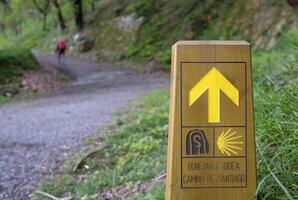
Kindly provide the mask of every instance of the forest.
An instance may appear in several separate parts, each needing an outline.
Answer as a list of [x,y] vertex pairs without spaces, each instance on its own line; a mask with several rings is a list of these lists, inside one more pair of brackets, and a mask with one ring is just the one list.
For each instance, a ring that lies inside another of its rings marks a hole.
[[[169,78],[171,71],[171,46],[180,40],[245,40],[252,45],[253,89],[256,140],[257,176],[258,185],[255,194],[255,199],[274,200],[298,200],[298,21],[298,0],[292,0],[102,0],[0,0],[0,138],[0,198],[24,200],[65,199],[85,200],[98,199],[165,200],[165,188],[167,145],[167,134],[169,126]],[[57,42],[61,39],[65,40],[67,46],[64,66],[59,66],[55,53]]]

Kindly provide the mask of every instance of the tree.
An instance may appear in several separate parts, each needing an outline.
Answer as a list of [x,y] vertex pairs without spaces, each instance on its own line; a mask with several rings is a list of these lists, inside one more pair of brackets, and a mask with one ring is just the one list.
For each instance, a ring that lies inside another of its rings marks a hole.
[[293,7],[298,7],[298,0],[286,0],[289,5]]
[[75,17],[75,23],[78,29],[78,30],[82,30],[84,27],[83,11],[82,0],[73,0],[74,11]]
[[5,10],[10,12],[11,10],[9,3],[9,1],[7,0],[0,0],[0,4],[1,2],[4,6]]
[[52,2],[57,11],[57,16],[59,23],[60,28],[63,30],[66,28],[66,25],[64,17],[60,7],[60,5],[58,1],[59,0],[53,0]]
[[42,14],[43,18],[43,30],[47,30],[47,18],[50,8],[50,0],[41,0],[43,1],[32,0],[33,3],[37,10]]
[[1,30],[4,34],[5,32],[6,26],[5,22],[6,24],[6,17],[11,11],[11,9],[8,1],[6,0],[1,0],[0,3],[3,4],[3,12],[2,19],[0,23],[0,32]]
[[24,22],[24,18],[26,15],[26,10],[31,7],[32,2],[31,1],[15,0],[5,0],[5,2],[2,0],[2,3],[6,4],[9,8],[8,7],[9,11],[10,12],[2,13],[5,14],[5,19],[3,19],[3,21],[6,25],[7,28],[14,31],[15,35],[19,35],[22,31],[22,23]]
[[90,2],[93,13],[95,10],[95,0],[91,0]]

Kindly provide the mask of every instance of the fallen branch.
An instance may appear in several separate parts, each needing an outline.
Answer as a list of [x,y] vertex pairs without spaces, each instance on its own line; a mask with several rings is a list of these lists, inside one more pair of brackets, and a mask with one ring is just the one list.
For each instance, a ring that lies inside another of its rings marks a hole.
[[53,200],[71,200],[73,197],[72,196],[63,198],[59,198],[52,195],[48,193],[41,191],[36,191],[35,193],[46,197]]
[[160,181],[166,178],[167,174],[168,173],[165,173],[159,176],[155,177],[155,181]]

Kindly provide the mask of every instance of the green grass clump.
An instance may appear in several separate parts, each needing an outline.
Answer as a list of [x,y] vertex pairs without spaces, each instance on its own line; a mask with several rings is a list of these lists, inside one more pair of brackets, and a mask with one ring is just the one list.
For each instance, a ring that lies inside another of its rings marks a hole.
[[[287,199],[291,200],[298,199],[298,106],[298,53],[295,48],[290,50],[291,54],[282,53],[278,51],[270,52],[258,52],[254,54],[254,89],[255,111],[256,131],[258,180],[257,199],[280,200]],[[164,190],[158,187],[145,195],[140,194],[136,199],[149,199],[151,200],[164,199]]]
[[[80,199],[86,195],[89,197],[106,189],[119,185],[127,184],[132,187],[136,185],[152,178],[164,172],[166,165],[167,138],[168,120],[168,92],[162,91],[156,91],[139,100],[133,107],[131,111],[125,112],[117,119],[113,125],[104,130],[106,136],[105,147],[95,154],[87,158],[82,164],[78,171],[74,174],[71,170],[67,170],[67,174],[61,177],[51,178],[44,179],[40,184],[38,189],[47,192],[56,196],[62,196],[69,192],[76,197],[74,199]],[[77,160],[75,159],[68,162],[71,164],[67,168],[72,169]],[[80,179],[79,175],[88,175],[86,178]],[[96,139],[92,139],[92,143],[97,143]],[[37,194],[33,199],[39,199]]]
[[3,104],[10,102],[10,99],[2,96],[0,94],[0,105]]
[[[289,50],[290,54],[277,51],[271,52],[258,52],[254,54],[254,90],[255,110],[256,132],[258,180],[257,199],[278,200],[291,200],[298,199],[298,106],[298,52],[294,49]],[[145,195],[140,195],[137,199],[164,199],[164,191],[160,193],[160,186]]]
[[[75,173],[69,171],[65,176],[48,179],[39,185],[39,189],[58,196],[65,196],[70,193],[78,199],[86,195],[91,199],[92,195],[113,187],[126,184],[132,187],[145,182],[165,171],[166,161],[166,146],[167,142],[166,133],[168,126],[168,91],[159,91],[149,95],[137,103],[129,113],[124,113],[116,120],[114,124],[105,131],[107,136],[106,141],[107,146],[97,153],[87,158],[82,165],[79,171]],[[255,52],[253,59],[255,112],[256,130],[258,180],[257,199],[275,200],[298,199],[298,193],[298,122],[298,73],[297,69],[298,61],[298,52],[294,48],[286,52],[282,53],[277,50],[273,52]],[[165,188],[163,183],[156,183],[149,192],[137,194],[130,199],[136,200],[163,200],[165,196]],[[98,142],[95,138],[88,141],[94,144]],[[78,175],[83,175],[87,178],[80,179]]]
[[[257,194],[259,199],[268,199],[272,200],[276,199],[298,199],[298,193],[298,140],[298,70],[297,66],[298,62],[298,52],[296,48],[292,48],[286,54],[277,51],[273,53],[260,53],[255,60],[254,83],[256,128],[257,150],[258,170],[259,182]],[[262,64],[257,63],[265,59]]]
[[144,194],[139,194],[132,198],[132,200],[165,200],[165,184],[163,184],[157,183],[159,184],[154,185],[152,189],[148,193]]
[[7,49],[0,49],[0,84],[9,81],[18,76],[22,75],[22,72],[26,70],[35,70],[39,68],[38,62],[36,60],[31,52],[31,50],[27,48],[9,48]]

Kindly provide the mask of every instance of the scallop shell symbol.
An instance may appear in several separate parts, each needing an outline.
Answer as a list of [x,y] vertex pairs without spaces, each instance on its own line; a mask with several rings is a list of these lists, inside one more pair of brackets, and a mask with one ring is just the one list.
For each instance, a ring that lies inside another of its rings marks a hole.
[[242,136],[240,135],[236,136],[237,132],[236,131],[232,132],[231,133],[231,129],[230,128],[227,132],[223,131],[221,134],[217,139],[217,145],[222,154],[229,155],[227,156],[232,156],[232,154],[237,155],[239,150],[241,151],[242,149],[241,147],[243,143],[242,138],[241,140]]

